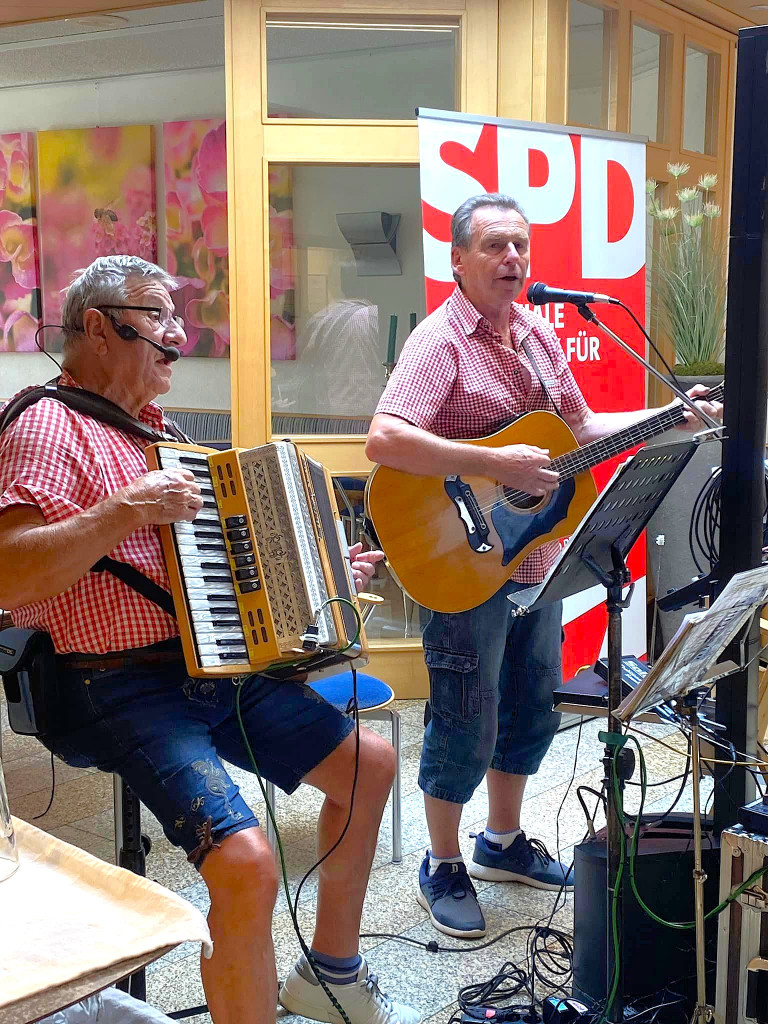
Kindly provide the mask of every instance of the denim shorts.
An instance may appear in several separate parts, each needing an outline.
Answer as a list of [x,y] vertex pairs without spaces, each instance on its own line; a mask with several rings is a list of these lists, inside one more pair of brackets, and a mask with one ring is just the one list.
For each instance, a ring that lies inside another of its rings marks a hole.
[[[182,660],[98,671],[62,667],[59,682],[61,710],[55,735],[45,737],[46,746],[70,765],[118,773],[159,820],[170,842],[185,849],[191,862],[199,864],[213,841],[259,823],[220,759],[245,770],[253,771],[235,710],[236,688],[231,678],[189,678]],[[240,712],[261,775],[290,794],[307,774],[331,754],[353,728],[353,722],[304,684],[252,675],[241,684]]]
[[506,596],[527,586],[510,581],[484,604],[467,612],[448,614],[433,612],[423,632],[424,653],[430,680],[430,719],[425,732],[419,776],[419,788],[432,797],[462,804],[467,803],[489,768],[509,774],[529,775],[536,773],[557,729],[561,716],[552,711],[553,691],[561,682],[562,606],[560,601],[518,618]]

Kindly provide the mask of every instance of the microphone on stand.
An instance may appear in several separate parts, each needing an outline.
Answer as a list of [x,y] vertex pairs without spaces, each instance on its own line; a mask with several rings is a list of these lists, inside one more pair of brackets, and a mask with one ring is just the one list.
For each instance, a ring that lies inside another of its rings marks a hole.
[[609,296],[596,293],[592,293],[553,288],[542,282],[533,282],[527,290],[527,300],[534,305],[562,302],[578,305],[584,305],[590,303],[607,303],[620,305],[620,300]]

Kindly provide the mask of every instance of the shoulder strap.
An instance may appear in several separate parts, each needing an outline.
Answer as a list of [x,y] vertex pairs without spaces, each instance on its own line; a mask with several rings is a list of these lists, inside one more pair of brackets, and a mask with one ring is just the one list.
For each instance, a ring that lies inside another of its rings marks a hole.
[[559,417],[563,419],[560,409],[552,397],[544,378],[534,357],[531,349],[526,339],[522,339],[521,344],[525,353],[535,372],[541,384],[544,391],[556,412]]
[[127,563],[113,559],[108,556],[104,556],[92,566],[90,571],[95,572],[108,571],[144,597],[156,604],[166,613],[175,618],[176,614],[172,597],[164,588],[160,586],[139,570]]
[[[167,440],[166,436],[125,412],[121,407],[102,396],[87,390],[60,384],[54,380],[44,385],[30,389],[9,402],[0,416],[0,434],[31,405],[44,398],[56,400],[80,413],[112,426],[119,430],[152,442]],[[178,441],[190,443],[190,439],[171,421],[165,420],[168,434]]]
[[[0,434],[31,405],[44,398],[54,399],[75,410],[94,419],[108,424],[124,432],[154,442],[167,440],[166,436],[131,416],[120,407],[102,396],[84,389],[59,384],[56,379],[44,385],[30,389],[9,402],[0,416]],[[108,571],[175,619],[176,615],[171,595],[142,572],[129,564],[104,556],[91,567],[91,571],[97,572]],[[176,440],[187,443],[191,440],[171,421],[166,420],[167,433]]]

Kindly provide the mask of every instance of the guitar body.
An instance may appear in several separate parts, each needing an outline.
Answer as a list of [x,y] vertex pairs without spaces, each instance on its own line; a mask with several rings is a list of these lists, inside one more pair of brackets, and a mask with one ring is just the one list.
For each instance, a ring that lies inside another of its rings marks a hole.
[[[482,476],[443,477],[419,476],[378,465],[367,481],[365,500],[367,514],[374,526],[392,572],[407,594],[417,603],[440,612],[460,612],[476,607],[498,592],[529,553],[545,543],[570,536],[596,499],[597,489],[588,470],[566,480],[547,498],[532,498],[502,487],[494,480]],[[469,440],[462,443],[492,447],[532,443],[548,450],[552,459],[578,449],[576,438],[563,420],[550,412],[538,411],[523,415],[509,426],[487,438]]]

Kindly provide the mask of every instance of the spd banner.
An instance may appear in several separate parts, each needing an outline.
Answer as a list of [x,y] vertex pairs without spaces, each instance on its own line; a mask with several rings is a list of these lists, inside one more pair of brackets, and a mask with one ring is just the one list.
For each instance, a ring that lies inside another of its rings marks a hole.
[[[419,110],[420,173],[427,313],[432,312],[454,289],[450,260],[451,216],[464,200],[479,193],[503,192],[521,203],[532,225],[529,282],[539,280],[556,287],[607,294],[622,299],[645,324],[645,141],[609,133],[423,109]],[[604,334],[581,319],[574,306],[560,303],[536,308],[556,329],[571,369],[590,407],[596,412],[630,410],[645,406],[645,370]],[[566,634],[562,677],[569,680],[580,667],[591,663],[606,650],[605,589],[597,586],[565,602],[563,621]],[[643,537],[627,560],[636,586],[631,607],[623,614],[623,651],[638,655],[645,654],[645,550]],[[616,306],[602,305],[595,309],[602,321],[644,356],[647,344],[626,313]],[[593,470],[598,487],[604,486],[621,460],[619,456]],[[524,292],[517,301],[527,304]]]

